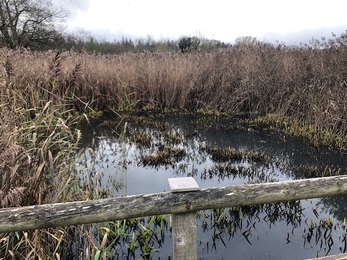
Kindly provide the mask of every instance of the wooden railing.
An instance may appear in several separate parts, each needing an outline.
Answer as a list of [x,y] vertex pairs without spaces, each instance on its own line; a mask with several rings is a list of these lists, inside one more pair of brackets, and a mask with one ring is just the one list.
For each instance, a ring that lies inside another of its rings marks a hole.
[[[200,189],[194,179],[190,177],[184,178],[169,178],[171,192],[165,192],[153,194],[139,195],[88,201],[48,204],[15,208],[0,209],[0,233],[48,228],[110,221],[164,214],[172,214],[173,259],[197,259],[197,237],[196,212],[200,210],[221,208],[270,203],[324,197],[347,194],[347,176],[328,177],[269,183],[214,188]],[[341,255],[346,258],[333,258],[336,259],[347,259],[345,255]]]

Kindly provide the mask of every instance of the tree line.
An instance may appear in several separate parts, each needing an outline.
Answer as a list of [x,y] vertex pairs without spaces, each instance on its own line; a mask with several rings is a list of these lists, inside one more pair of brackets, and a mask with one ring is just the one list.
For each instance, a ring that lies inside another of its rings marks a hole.
[[95,37],[91,33],[81,30],[71,33],[65,33],[63,24],[69,13],[62,7],[54,7],[51,0],[0,0],[0,47],[5,47],[13,49],[21,47],[28,48],[32,50],[43,51],[49,49],[53,49],[83,51],[94,53],[110,53],[133,52],[140,52],[146,50],[151,52],[164,51],[180,51],[183,53],[195,50],[199,47],[207,50],[216,47],[226,47],[229,45],[215,40],[199,39],[196,37],[182,37],[178,40],[165,40],[155,41],[150,35],[145,39],[139,39],[123,38],[119,40],[110,41]]
[[[89,32],[81,30],[70,33],[65,32],[63,24],[69,13],[62,7],[55,7],[51,0],[0,0],[0,47],[5,47],[13,49],[22,47],[37,51],[44,51],[49,49],[66,50],[72,50],[82,52],[106,54],[128,52],[140,52],[144,51],[157,52],[180,52],[184,53],[198,51],[209,51],[215,48],[226,48],[232,45],[216,40],[206,39],[202,37],[195,37],[183,36],[179,39],[154,40],[150,35],[143,39],[134,39],[123,37],[122,39],[111,41],[96,37]],[[243,47],[253,45],[259,43],[256,38],[248,36],[237,39],[234,45]]]

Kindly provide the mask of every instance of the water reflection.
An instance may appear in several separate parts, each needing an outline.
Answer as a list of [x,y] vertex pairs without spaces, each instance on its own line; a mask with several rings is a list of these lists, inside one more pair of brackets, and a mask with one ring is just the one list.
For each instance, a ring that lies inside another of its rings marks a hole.
[[[204,117],[176,116],[169,118],[151,119],[151,125],[129,122],[126,135],[121,138],[113,132],[100,130],[85,140],[84,147],[76,155],[79,159],[76,168],[84,182],[95,189],[95,196],[121,196],[169,191],[167,178],[193,176],[201,188],[287,180],[305,178],[310,174],[318,174],[327,168],[326,174],[345,173],[347,159],[343,156],[333,152],[315,148],[299,139],[281,136],[255,126],[239,126],[235,117],[223,120]],[[346,216],[346,196],[338,197],[242,207],[230,209],[209,210],[198,212],[198,254],[200,259],[229,259],[231,253],[234,259],[301,259],[346,251],[346,232],[344,223]],[[145,259],[169,259],[171,255],[171,234],[169,228],[170,216],[163,216],[161,224],[148,218],[139,223],[130,223],[129,234],[136,234],[137,251],[128,251],[132,239],[127,236],[118,242],[118,247],[114,249],[115,259],[137,259],[141,257]],[[144,253],[145,243],[141,241],[141,233],[145,230],[151,230],[150,251]],[[215,156],[216,151],[223,155],[234,154],[233,158],[222,160]],[[256,156],[265,155],[267,159],[251,159]]]

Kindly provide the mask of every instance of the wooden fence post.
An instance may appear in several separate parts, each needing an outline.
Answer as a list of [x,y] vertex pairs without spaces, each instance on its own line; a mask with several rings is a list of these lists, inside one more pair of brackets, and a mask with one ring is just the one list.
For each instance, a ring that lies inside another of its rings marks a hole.
[[[171,219],[172,223],[172,232],[173,254],[173,260],[197,260],[197,231],[196,212],[186,212],[188,213],[173,214]],[[170,178],[168,179],[171,191],[172,192],[188,192],[195,191],[199,190],[199,187],[195,180],[191,177],[186,177],[184,178]],[[187,200],[185,206],[189,210],[191,207],[191,202]]]

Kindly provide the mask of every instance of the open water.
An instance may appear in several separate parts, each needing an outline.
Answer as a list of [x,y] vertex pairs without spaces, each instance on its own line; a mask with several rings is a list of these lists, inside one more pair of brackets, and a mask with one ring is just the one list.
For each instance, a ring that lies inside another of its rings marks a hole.
[[[318,149],[301,139],[284,136],[260,126],[240,124],[234,119],[212,119],[206,116],[172,116],[163,118],[150,117],[147,121],[159,123],[145,124],[127,122],[124,134],[120,136],[111,127],[90,129],[83,133],[85,137],[83,146],[77,154],[78,162],[76,168],[81,177],[82,181],[109,196],[125,196],[135,194],[144,194],[169,191],[168,178],[193,176],[200,188],[216,187],[272,181],[280,181],[306,178],[314,170],[345,174],[347,166],[346,156],[323,148]],[[265,205],[232,210],[226,209],[219,212],[208,210],[199,212],[197,216],[198,234],[198,259],[264,259],[268,260],[303,259],[346,252],[346,229],[344,221],[347,216],[347,196],[337,196],[331,198],[303,200],[291,204]],[[207,146],[223,149],[228,148],[244,152],[252,151],[256,154],[266,154],[270,160],[266,162],[255,162],[247,159],[218,161],[208,153]],[[153,240],[149,259],[170,259],[172,255],[171,233],[167,223],[164,232],[156,231],[161,237],[160,242]],[[173,158],[170,163],[154,165],[144,163],[143,158],[150,156],[154,157],[158,150],[179,149],[185,151],[184,156]],[[119,244],[114,249],[114,259],[140,259],[142,255],[140,248],[132,255],[127,254],[127,244]],[[221,170],[224,166],[231,166],[243,174],[227,174]],[[140,134],[151,137],[149,143],[141,144],[135,137]],[[222,213],[223,217],[216,224],[216,220]]]

